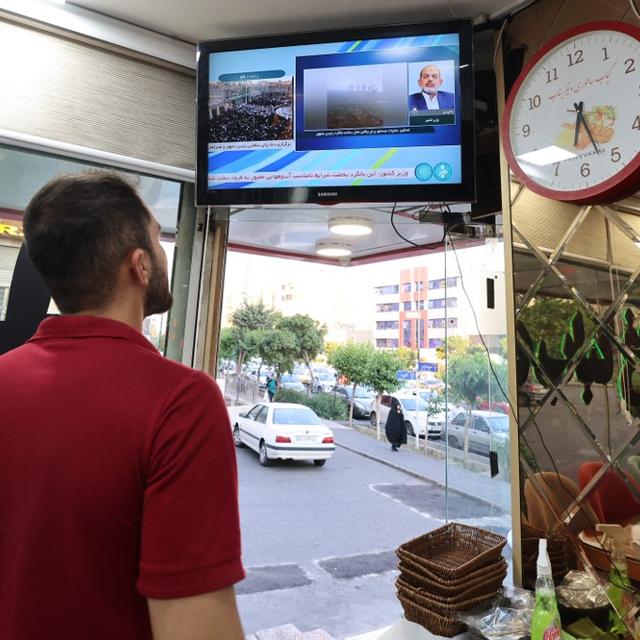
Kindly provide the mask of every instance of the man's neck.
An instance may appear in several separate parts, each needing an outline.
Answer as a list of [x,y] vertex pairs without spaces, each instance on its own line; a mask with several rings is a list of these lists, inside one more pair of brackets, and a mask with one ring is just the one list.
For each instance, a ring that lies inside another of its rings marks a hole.
[[68,315],[78,315],[109,319],[118,321],[128,325],[137,331],[142,332],[143,321],[144,317],[142,311],[138,312],[134,309],[130,309],[118,306],[110,306],[100,309],[93,309],[83,310],[74,314],[65,314]]

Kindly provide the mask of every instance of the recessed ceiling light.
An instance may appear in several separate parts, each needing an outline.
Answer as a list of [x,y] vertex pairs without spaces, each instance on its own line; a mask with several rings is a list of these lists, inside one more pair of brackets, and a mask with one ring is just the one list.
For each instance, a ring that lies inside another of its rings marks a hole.
[[352,254],[352,249],[349,245],[338,243],[317,243],[315,248],[316,254],[326,257],[345,257]]
[[356,236],[361,236],[370,234],[373,230],[373,223],[369,220],[364,218],[350,217],[340,217],[329,220],[328,226],[330,231],[339,235]]

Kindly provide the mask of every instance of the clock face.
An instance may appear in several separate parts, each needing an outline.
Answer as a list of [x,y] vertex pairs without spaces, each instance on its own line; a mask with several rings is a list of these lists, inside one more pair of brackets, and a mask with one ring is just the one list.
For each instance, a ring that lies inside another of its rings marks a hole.
[[556,38],[539,51],[520,76],[509,97],[503,124],[503,140],[512,171],[526,186],[547,197],[579,203],[603,202],[622,196],[624,192],[640,190],[640,48],[640,29],[621,23],[594,23],[575,28]]

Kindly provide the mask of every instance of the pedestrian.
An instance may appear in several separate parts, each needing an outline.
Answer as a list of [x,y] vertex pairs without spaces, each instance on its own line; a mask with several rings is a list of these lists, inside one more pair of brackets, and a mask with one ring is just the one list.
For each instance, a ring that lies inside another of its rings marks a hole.
[[228,414],[220,391],[212,378],[163,357],[141,332],[145,316],[168,311],[172,302],[159,225],[132,185],[114,172],[96,171],[58,176],[37,192],[26,208],[23,223],[27,250],[62,315],[46,318],[26,344],[0,357],[0,388],[3,394],[0,424],[0,570],[0,627],[4,639],[81,638],[243,640],[233,585],[245,577],[241,562],[236,462]]
[[275,394],[277,390],[277,382],[275,377],[271,377],[268,379],[267,386],[267,390],[269,398],[269,401],[272,402]]
[[407,430],[404,416],[401,405],[397,399],[393,397],[392,403],[385,425],[385,433],[388,440],[391,444],[391,451],[397,451],[401,445],[407,443]]

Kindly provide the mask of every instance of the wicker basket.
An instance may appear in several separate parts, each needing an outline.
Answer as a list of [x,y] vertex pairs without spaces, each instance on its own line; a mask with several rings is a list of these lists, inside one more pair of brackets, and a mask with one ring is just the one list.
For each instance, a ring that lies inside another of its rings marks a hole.
[[399,550],[408,557],[442,579],[460,579],[466,577],[469,573],[498,561],[506,541],[505,537],[478,528],[456,523],[451,523],[399,546]]
[[465,611],[483,603],[491,601],[495,597],[497,590],[487,594],[481,595],[453,604],[443,604],[432,598],[428,592],[413,587],[402,580],[398,579],[395,584],[400,594],[421,606],[444,617],[453,618],[457,617],[458,612]]
[[504,558],[500,558],[497,562],[474,571],[467,574],[461,578],[455,579],[446,579],[430,571],[420,564],[412,560],[411,556],[398,549],[397,554],[400,559],[403,566],[411,570],[425,580],[438,586],[455,591],[459,591],[467,588],[472,584],[486,580],[489,577],[495,577],[499,574],[506,572],[508,566]]
[[436,636],[452,637],[464,631],[466,627],[452,618],[442,616],[419,605],[398,591],[397,596],[404,610],[406,619],[422,626]]
[[455,596],[446,596],[434,593],[426,587],[417,587],[408,580],[401,574],[397,579],[396,584],[398,588],[402,587],[406,589],[414,590],[426,597],[441,605],[450,606],[457,606],[475,598],[483,598],[488,599],[496,595],[502,586],[502,582],[495,581],[490,584],[483,585],[479,588],[471,588],[466,590]]
[[412,586],[418,589],[422,589],[433,595],[442,598],[455,598],[473,589],[474,593],[478,595],[497,591],[501,586],[507,574],[507,563],[504,562],[497,566],[497,571],[485,572],[484,575],[472,581],[464,581],[458,584],[452,586],[432,581],[427,578],[421,573],[416,572],[414,569],[402,562],[398,565],[401,572],[401,577]]

